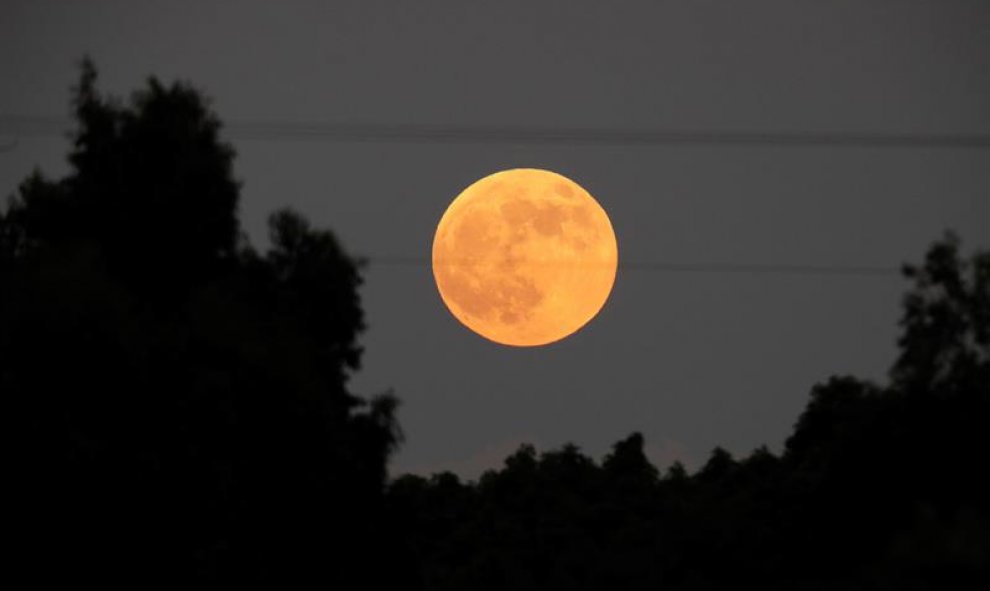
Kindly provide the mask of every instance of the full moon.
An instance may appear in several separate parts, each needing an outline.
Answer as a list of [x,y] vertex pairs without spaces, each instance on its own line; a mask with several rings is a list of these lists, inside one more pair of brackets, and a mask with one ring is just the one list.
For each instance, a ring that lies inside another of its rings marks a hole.
[[498,343],[519,347],[544,345],[565,338],[583,327],[600,311],[611,291],[616,275],[618,256],[617,242],[609,218],[597,201],[577,183],[559,174],[541,169],[512,169],[491,174],[471,184],[452,201],[440,221],[433,241],[432,268],[441,298],[454,317],[477,334]]

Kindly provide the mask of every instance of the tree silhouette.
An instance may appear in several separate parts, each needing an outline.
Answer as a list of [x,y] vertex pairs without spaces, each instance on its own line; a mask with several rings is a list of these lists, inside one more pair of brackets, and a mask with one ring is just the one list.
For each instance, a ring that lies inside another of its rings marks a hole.
[[234,150],[220,139],[220,123],[198,91],[182,83],[165,85],[153,78],[126,105],[98,93],[96,69],[86,60],[72,99],[76,122],[67,177],[51,181],[35,171],[0,216],[0,389],[8,402],[16,436],[19,562],[33,577],[95,582],[228,581],[384,586],[396,572],[376,567],[394,552],[383,502],[386,459],[399,441],[394,398],[385,395],[368,403],[347,391],[347,377],[361,365],[357,337],[365,325],[357,293],[361,269],[329,232],[313,229],[300,215],[284,209],[269,218],[272,248],[258,254],[239,233],[237,215],[238,183],[233,177]]
[[279,586],[448,590],[600,590],[757,588],[771,590],[984,588],[990,580],[990,488],[982,471],[990,435],[990,252],[964,258],[953,234],[933,244],[921,265],[904,267],[913,285],[905,296],[898,353],[886,385],[836,375],[815,386],[779,457],[763,447],[737,459],[719,447],[695,474],[676,462],[661,473],[648,461],[639,432],[619,441],[599,464],[571,444],[541,453],[527,444],[473,483],[448,473],[386,480],[386,461],[401,440],[391,394],[363,401],[346,386],[361,360],[360,262],[348,255],[334,237],[288,209],[269,217],[270,250],[255,251],[239,231],[233,149],[220,139],[221,124],[199,92],[184,83],[165,85],[153,78],[127,104],[98,93],[96,69],[85,61],[72,101],[76,122],[67,176],[53,181],[34,171],[0,214],[0,385],[12,442],[13,550],[8,557],[34,583],[242,583]]
[[901,353],[891,371],[892,381],[895,387],[908,393],[962,396],[985,389],[990,380],[988,360],[990,356],[990,252],[973,255],[972,261],[964,261],[959,254],[959,239],[951,233],[929,250],[923,266],[905,266],[904,274],[915,281],[915,288],[905,296],[902,323],[903,333],[899,341]]
[[475,483],[462,483],[454,477],[397,479],[390,487],[389,502],[408,516],[402,523],[417,552],[427,590],[480,589],[781,589],[910,589],[981,588],[990,582],[990,494],[981,468],[990,445],[988,314],[990,302],[990,253],[976,253],[968,262],[959,255],[957,238],[950,235],[931,246],[923,266],[904,268],[914,285],[905,297],[900,350],[888,385],[880,386],[849,376],[835,376],[816,386],[779,458],[764,447],[738,460],[719,447],[693,476],[676,461],[661,478],[643,453],[643,437],[637,433],[617,442],[600,466],[571,446],[539,454],[526,445]]

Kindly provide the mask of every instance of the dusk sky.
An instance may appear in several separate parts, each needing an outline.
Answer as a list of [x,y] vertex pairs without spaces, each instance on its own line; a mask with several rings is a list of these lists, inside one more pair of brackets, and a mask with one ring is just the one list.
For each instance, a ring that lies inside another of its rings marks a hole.
[[[126,97],[150,76],[189,81],[211,98],[236,150],[242,226],[255,246],[266,247],[265,218],[274,209],[289,205],[336,234],[351,253],[368,258],[362,295],[368,325],[363,366],[350,383],[357,394],[372,395],[394,388],[406,441],[391,465],[392,473],[450,470],[473,479],[527,441],[544,450],[571,441],[596,458],[635,429],[645,434],[649,457],[663,469],[676,459],[697,468],[717,444],[740,456],[763,444],[778,451],[815,383],[839,373],[883,381],[894,356],[901,295],[908,285],[896,272],[900,264],[919,260],[929,244],[951,228],[961,236],[965,251],[990,246],[990,148],[977,146],[732,143],[612,144],[478,140],[458,142],[341,140],[319,132],[321,125],[422,126],[600,131],[607,134],[673,132],[895,136],[983,136],[990,134],[990,8],[986,0],[786,0],[646,2],[541,1],[143,2],[4,1],[0,14],[0,195],[9,196],[35,165],[52,178],[66,173],[68,141],[57,130],[31,121],[69,122],[69,92],[84,54],[94,58],[104,91]],[[611,297],[598,317],[572,337],[545,347],[522,349],[489,343],[458,324],[439,299],[428,261],[435,227],[449,202],[468,184],[495,171],[515,167],[544,168],[563,173],[585,187],[609,213],[618,241],[619,271]],[[260,122],[317,134],[246,133]],[[791,267],[871,272],[786,272]]]

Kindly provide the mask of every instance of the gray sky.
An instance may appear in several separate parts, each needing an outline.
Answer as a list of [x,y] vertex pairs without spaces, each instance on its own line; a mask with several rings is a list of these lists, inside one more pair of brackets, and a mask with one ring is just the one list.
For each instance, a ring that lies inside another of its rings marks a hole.
[[[985,0],[786,0],[642,2],[543,1],[139,2],[6,0],[0,10],[0,114],[65,117],[75,63],[86,52],[96,60],[105,90],[126,95],[151,75],[189,80],[213,98],[223,120],[715,131],[990,134],[990,6]],[[881,380],[893,357],[900,297],[906,284],[895,276],[806,276],[620,269],[612,296],[601,314],[576,336],[548,347],[527,350],[498,346],[469,333],[443,308],[428,267],[372,265],[362,293],[369,323],[364,368],[352,383],[364,395],[395,387],[408,442],[393,462],[393,472],[451,470],[472,478],[527,441],[544,450],[571,440],[596,458],[634,429],[646,434],[650,455],[662,468],[677,458],[696,468],[716,444],[741,455],[764,443],[778,450],[816,382],[840,372]],[[677,145],[650,147],[299,141],[235,139],[242,222],[256,244],[264,245],[264,219],[273,208],[290,205],[337,233],[351,252],[363,255],[429,257],[433,231],[447,204],[467,183],[509,166],[547,168],[563,173],[588,188],[612,217],[622,263],[733,263],[895,266],[919,256],[947,227],[959,231],[967,248],[990,248],[990,149]],[[13,151],[0,153],[0,193],[8,195],[35,164],[53,176],[65,173],[65,139],[23,136]],[[16,139],[0,128],[0,146]]]

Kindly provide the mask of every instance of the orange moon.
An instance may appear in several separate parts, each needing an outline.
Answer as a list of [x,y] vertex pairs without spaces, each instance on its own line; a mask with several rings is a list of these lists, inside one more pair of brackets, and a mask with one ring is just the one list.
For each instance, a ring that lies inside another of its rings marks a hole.
[[494,342],[519,347],[544,345],[568,337],[590,321],[606,302],[615,280],[618,258],[617,242],[608,216],[595,199],[577,183],[559,174],[541,169],[512,169],[491,174],[471,184],[453,200],[439,222],[433,242],[432,267],[440,296],[451,313],[469,329]]

